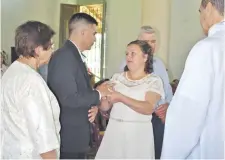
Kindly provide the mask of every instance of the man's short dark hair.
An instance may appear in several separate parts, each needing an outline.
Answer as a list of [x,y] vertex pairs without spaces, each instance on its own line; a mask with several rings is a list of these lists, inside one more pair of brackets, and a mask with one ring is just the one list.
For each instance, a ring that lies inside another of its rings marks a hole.
[[15,46],[16,52],[18,56],[31,57],[35,57],[35,48],[39,46],[42,46],[44,50],[50,49],[48,48],[51,47],[51,39],[55,33],[52,28],[45,24],[37,21],[29,21],[21,25],[16,29],[15,38]]
[[80,22],[82,21],[88,24],[93,24],[98,25],[98,23],[95,18],[88,14],[84,13],[77,13],[73,15],[72,16],[69,21],[69,34],[71,34],[71,32],[72,32],[74,28],[74,24],[78,23],[76,22]]
[[104,79],[103,79],[94,84],[93,88],[95,89],[99,86],[105,82],[110,81],[110,79],[106,79],[108,78]]
[[202,0],[201,4],[203,8],[205,8],[209,2],[215,7],[220,14],[220,15],[224,16],[224,0]]

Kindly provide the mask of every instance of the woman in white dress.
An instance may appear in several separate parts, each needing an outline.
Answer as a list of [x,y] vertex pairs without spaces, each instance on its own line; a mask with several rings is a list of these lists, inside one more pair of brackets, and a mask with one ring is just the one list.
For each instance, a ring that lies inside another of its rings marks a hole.
[[125,68],[125,72],[113,75],[111,82],[114,83],[114,89],[108,97],[103,97],[100,108],[105,111],[111,108],[110,119],[100,146],[95,158],[97,159],[101,158],[106,159],[106,158],[115,159],[119,158],[122,159],[140,159],[144,158],[149,159],[154,159],[154,140],[151,120],[155,105],[164,95],[163,85],[161,79],[155,75],[152,74],[153,70],[153,61],[151,52],[151,48],[147,42],[137,40],[128,44],[126,51],[126,59],[127,65]]
[[35,21],[28,21],[18,27],[16,31],[15,42],[16,51],[19,57],[8,69],[4,74],[2,78],[1,97],[1,107],[2,123],[1,127],[2,145],[2,159],[58,159],[58,150],[60,145],[59,132],[60,128],[59,117],[59,106],[55,97],[49,89],[46,83],[37,71],[40,65],[48,63],[52,53],[52,38],[55,33],[48,25]]

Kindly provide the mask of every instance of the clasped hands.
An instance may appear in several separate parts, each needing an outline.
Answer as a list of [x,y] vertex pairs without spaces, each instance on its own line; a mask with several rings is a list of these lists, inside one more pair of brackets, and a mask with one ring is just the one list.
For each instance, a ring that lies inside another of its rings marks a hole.
[[[106,101],[110,104],[112,105],[114,103],[119,102],[122,96],[122,94],[114,90],[114,85],[116,84],[108,82],[105,82],[103,83],[96,88],[97,91],[100,92],[101,97],[101,101]],[[89,119],[90,122],[93,123],[95,119],[98,112],[98,108],[97,106],[93,106],[89,111],[88,115]]]
[[122,95],[120,92],[115,91],[114,87],[115,85],[115,83],[108,82],[104,82],[104,83],[97,87],[97,89],[101,94],[101,101],[108,101],[108,103],[113,104],[118,102],[121,101]]
[[[104,101],[111,105],[115,103],[120,102],[122,101],[123,95],[121,93],[114,90],[114,83],[104,82],[96,88],[100,93],[101,95],[101,101],[104,102]],[[165,123],[167,109],[169,104],[167,103],[160,105],[158,109],[155,111],[156,115],[160,118],[163,123]],[[98,112],[98,108],[96,105],[89,110],[89,120],[92,124],[93,123]]]
[[169,104],[167,103],[160,105],[155,112],[158,117],[160,118],[163,123],[165,123],[166,115]]

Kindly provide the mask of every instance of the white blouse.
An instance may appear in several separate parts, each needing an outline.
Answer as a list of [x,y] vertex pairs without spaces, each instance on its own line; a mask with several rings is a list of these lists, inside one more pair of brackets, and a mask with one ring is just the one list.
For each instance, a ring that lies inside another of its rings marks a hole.
[[58,151],[60,147],[60,143],[59,130],[60,132],[59,113],[60,111],[58,103],[55,97],[48,87],[46,83],[40,75],[34,70],[28,66],[17,61],[15,61],[8,69],[4,74],[2,78],[1,89],[1,105],[2,123],[1,127],[2,149],[2,159],[26,159],[41,158],[40,154],[56,149]]
[[[145,101],[146,93],[149,92],[153,92],[158,94],[161,96],[161,100],[165,98],[165,95],[163,85],[161,78],[153,74],[149,74],[143,78],[139,80],[132,80],[127,77],[126,72],[124,73],[118,73],[114,74],[111,80],[111,82],[115,83],[114,89],[127,96],[136,100]],[[110,113],[110,117],[117,119],[128,121],[143,121],[150,122],[152,117],[152,116],[139,113],[135,111],[126,105],[122,103],[115,103],[112,108],[112,109]]]

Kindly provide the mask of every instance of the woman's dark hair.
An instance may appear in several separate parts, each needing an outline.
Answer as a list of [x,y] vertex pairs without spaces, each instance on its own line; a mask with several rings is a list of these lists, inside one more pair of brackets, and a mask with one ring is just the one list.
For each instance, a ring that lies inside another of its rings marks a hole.
[[15,38],[15,49],[18,56],[31,57],[35,57],[35,48],[39,46],[42,46],[44,50],[48,50],[51,46],[51,39],[54,35],[55,33],[52,28],[45,24],[37,21],[29,21],[21,25],[16,29]]
[[[149,74],[151,74],[153,71],[153,58],[152,49],[150,45],[145,41],[140,40],[136,40],[131,42],[126,46],[133,45],[138,45],[143,53],[143,54],[148,55],[148,57],[146,63],[145,62],[145,67],[144,71]],[[124,71],[129,71],[129,70],[127,66],[127,64],[124,69]]]

